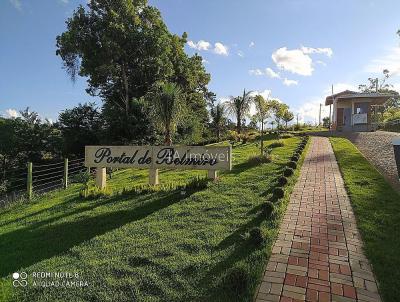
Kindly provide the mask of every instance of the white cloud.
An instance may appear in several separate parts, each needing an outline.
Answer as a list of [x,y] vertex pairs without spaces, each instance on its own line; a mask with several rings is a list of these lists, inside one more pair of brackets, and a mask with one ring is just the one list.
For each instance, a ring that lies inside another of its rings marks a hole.
[[[301,75],[306,76],[311,76],[314,70],[313,65],[313,61],[310,55],[313,54],[323,54],[331,58],[333,52],[331,48],[317,48],[307,47],[301,46],[300,49],[294,49],[290,50],[286,47],[282,47],[273,52],[271,57],[274,62],[279,69],[283,70],[288,71],[292,73]],[[317,63],[327,65],[321,61],[317,61]]]
[[322,66],[326,66],[328,65],[324,62],[320,60],[317,60],[316,63],[322,65]]
[[249,74],[251,75],[260,76],[264,75],[264,72],[260,69],[251,69],[250,71],[249,69]]
[[[261,95],[264,99],[269,100],[273,99],[278,101],[278,102],[282,103],[282,101],[278,98],[272,96],[272,91],[268,89],[266,89],[262,91],[256,91],[258,90],[252,91],[251,96]],[[254,103],[252,103],[250,107],[250,114],[253,115],[257,112],[256,111]]]
[[320,54],[324,54],[330,57],[333,55],[333,52],[331,48],[318,48],[306,47],[302,46],[301,49],[301,51],[305,54],[316,54],[314,53]]
[[294,80],[289,80],[291,79],[284,78],[283,80],[283,84],[287,86],[296,85],[298,85],[298,81]]
[[15,118],[21,115],[19,113],[17,110],[13,109],[8,109],[4,112],[6,112],[6,116],[10,118]]
[[255,46],[255,42],[251,41],[249,45],[249,48],[251,48]]
[[10,2],[16,9],[21,11],[22,9],[22,5],[20,1],[21,0],[9,0]]
[[60,2],[64,4],[68,4],[69,2],[69,0],[60,0]]
[[204,64],[209,64],[209,61],[204,58],[202,60],[203,65]]
[[278,73],[274,71],[270,68],[269,67],[265,69],[265,73],[268,77],[273,78],[279,78],[279,79],[281,78],[279,74],[280,73]]
[[187,43],[189,47],[200,51],[203,50],[209,50],[209,49],[211,45],[209,42],[202,40],[198,41],[197,43],[190,40]]
[[329,116],[329,107],[325,106],[321,99],[315,99],[304,103],[299,107],[294,110],[295,114],[299,114],[299,122],[303,123],[304,122],[309,122],[318,123],[319,117],[320,104],[322,104],[321,109],[321,123],[323,118],[324,117]]
[[213,49],[211,43],[207,41],[203,40],[198,40],[200,41],[196,42],[190,40],[186,43],[190,48],[195,49],[199,51],[213,51],[215,54],[227,56],[229,54],[229,50],[228,46],[225,45],[220,42],[215,43]]
[[313,70],[311,57],[305,54],[299,49],[289,50],[285,47],[283,47],[276,50],[272,55],[272,60],[274,61],[278,68],[297,74],[303,75],[304,76],[308,76],[312,75]]
[[389,49],[386,53],[386,54],[379,58],[374,59],[365,67],[365,71],[369,73],[382,73],[383,69],[388,69],[391,75],[400,75],[400,47],[394,47]]
[[219,42],[216,42],[214,45],[214,53],[219,54],[217,55],[221,55],[228,56],[229,52],[228,46],[225,45]]
[[239,50],[237,53],[238,56],[240,57],[244,57],[244,55],[243,51]]

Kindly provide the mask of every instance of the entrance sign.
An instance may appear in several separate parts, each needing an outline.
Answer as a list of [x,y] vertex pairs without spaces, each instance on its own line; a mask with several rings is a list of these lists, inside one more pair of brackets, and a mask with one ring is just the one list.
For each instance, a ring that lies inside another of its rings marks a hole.
[[[169,169],[198,170],[208,170],[208,177],[214,179],[217,177],[216,170],[231,170],[232,165],[231,160],[231,146],[85,146],[85,167],[97,167],[97,174],[104,174],[105,167],[126,168],[139,168],[150,169],[150,184],[158,184],[158,169],[162,168]],[[105,188],[105,183],[104,176],[97,175],[96,179],[101,180],[96,182],[100,188]]]

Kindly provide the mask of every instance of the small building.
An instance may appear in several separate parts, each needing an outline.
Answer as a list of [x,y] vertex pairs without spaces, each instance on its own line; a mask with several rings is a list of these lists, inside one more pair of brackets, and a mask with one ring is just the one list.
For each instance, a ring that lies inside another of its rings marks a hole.
[[383,106],[388,99],[393,96],[389,94],[375,93],[363,93],[346,90],[345,91],[326,97],[325,104],[327,106],[333,106],[331,121],[332,119],[331,130],[344,131],[375,131],[377,127],[376,119],[377,107]]

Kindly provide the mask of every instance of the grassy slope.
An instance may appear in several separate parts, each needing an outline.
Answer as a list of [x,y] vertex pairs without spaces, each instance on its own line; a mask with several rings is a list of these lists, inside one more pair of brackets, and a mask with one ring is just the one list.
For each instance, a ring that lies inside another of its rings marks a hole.
[[[247,163],[248,156],[258,151],[254,143],[234,148],[234,170],[223,174],[220,182],[209,184],[207,189],[186,197],[175,191],[154,193],[132,196],[115,196],[92,201],[82,201],[77,196],[78,190],[77,186],[47,196],[30,205],[23,205],[0,212],[0,274],[3,293],[19,295],[13,299],[20,301],[42,301],[46,300],[69,301],[130,301],[134,300],[147,301],[235,301],[236,297],[231,297],[220,281],[227,269],[236,265],[245,267],[251,279],[249,290],[239,301],[250,301],[277,232],[277,221],[267,221],[261,212],[261,205],[275,184],[282,168],[297,145],[298,138],[285,139],[286,145],[273,150],[274,162],[253,167]],[[30,288],[26,291],[11,292],[10,275],[13,271],[79,271],[90,284],[85,290]],[[146,183],[147,172],[132,170],[117,173],[110,182],[111,187],[118,190],[131,183]],[[266,245],[260,248],[252,246],[243,236],[252,226],[260,226],[269,238]],[[174,181],[202,174],[206,172],[185,171],[181,172],[164,172],[160,181]],[[287,203],[287,197],[280,207],[281,214]]]
[[400,195],[392,189],[390,185],[386,182],[381,174],[368,162],[351,142],[346,139],[340,138],[331,138],[331,142],[345,182],[357,220],[357,224],[365,244],[365,251],[372,265],[380,286],[380,292],[385,302],[398,301],[400,294],[400,218]]

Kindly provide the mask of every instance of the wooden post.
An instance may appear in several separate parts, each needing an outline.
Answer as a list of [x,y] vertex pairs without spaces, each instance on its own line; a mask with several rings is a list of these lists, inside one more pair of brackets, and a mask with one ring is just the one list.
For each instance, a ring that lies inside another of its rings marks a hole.
[[96,186],[102,189],[106,188],[106,168],[96,168]]
[[63,184],[65,190],[68,186],[68,158],[65,158],[64,161],[64,173]]
[[152,185],[158,185],[159,183],[159,169],[150,169],[149,172],[149,184]]
[[32,185],[32,173],[33,169],[32,162],[28,162],[27,180],[27,192],[28,200],[31,200],[32,196],[32,190],[33,192]]
[[208,170],[208,179],[216,180],[217,178],[217,170]]

